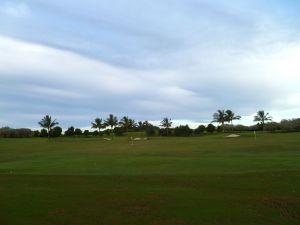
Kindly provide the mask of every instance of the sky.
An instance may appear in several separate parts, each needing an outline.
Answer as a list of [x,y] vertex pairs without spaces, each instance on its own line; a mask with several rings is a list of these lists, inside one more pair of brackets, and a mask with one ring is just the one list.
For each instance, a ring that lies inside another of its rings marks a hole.
[[119,117],[128,116],[137,120],[149,120],[156,124],[164,117],[172,118],[175,124],[188,124],[193,127],[211,122],[213,113],[220,109],[230,109],[243,118],[238,123],[249,125],[254,124],[253,117],[258,110],[269,112],[275,121],[300,117],[300,15],[300,1],[296,0],[150,0],[63,0],[31,0],[25,1],[11,0],[0,0],[0,126],[38,128],[37,122],[45,115],[49,114],[56,118],[63,128],[73,125],[82,128],[89,127],[92,120],[97,117],[106,118],[110,112]]

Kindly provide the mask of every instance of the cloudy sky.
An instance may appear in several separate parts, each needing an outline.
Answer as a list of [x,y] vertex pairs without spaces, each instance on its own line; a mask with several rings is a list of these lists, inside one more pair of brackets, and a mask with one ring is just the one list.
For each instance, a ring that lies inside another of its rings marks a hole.
[[124,115],[140,120],[158,121],[167,116],[180,123],[206,123],[211,121],[213,113],[218,109],[231,109],[244,118],[240,123],[251,124],[253,116],[257,110],[265,109],[276,119],[300,117],[300,1],[294,0],[130,0],[87,0],[83,1],[63,0],[0,0],[0,126],[23,127],[37,127],[37,122],[47,113],[58,119],[63,128],[73,125],[79,127],[87,127],[95,116],[105,117],[111,112],[120,117]]

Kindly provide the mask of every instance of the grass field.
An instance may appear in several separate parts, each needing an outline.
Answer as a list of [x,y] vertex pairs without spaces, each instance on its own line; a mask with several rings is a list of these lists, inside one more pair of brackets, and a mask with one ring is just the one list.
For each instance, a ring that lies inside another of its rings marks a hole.
[[112,141],[106,141],[101,138],[59,138],[48,141],[47,139],[0,139],[0,225],[151,225],[283,225],[300,225],[300,133],[282,134],[259,134],[256,142],[250,133],[234,139],[225,138],[221,135],[209,135],[201,137],[183,138],[156,138],[131,144],[126,137],[116,138]]

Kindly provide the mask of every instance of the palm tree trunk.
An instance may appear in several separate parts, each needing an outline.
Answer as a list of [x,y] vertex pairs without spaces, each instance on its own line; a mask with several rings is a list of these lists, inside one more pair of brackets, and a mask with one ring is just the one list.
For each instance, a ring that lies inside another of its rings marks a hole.
[[47,128],[48,132],[48,139],[50,139],[50,130],[51,129]]

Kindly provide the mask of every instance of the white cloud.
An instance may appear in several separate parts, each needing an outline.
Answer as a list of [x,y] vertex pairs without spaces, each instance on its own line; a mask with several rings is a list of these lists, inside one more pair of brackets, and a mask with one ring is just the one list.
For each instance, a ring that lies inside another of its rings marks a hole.
[[[126,69],[112,65],[68,51],[0,36],[0,72],[2,96],[11,98],[15,96],[13,100],[3,98],[1,104],[8,107],[8,111],[1,112],[7,116],[3,119],[7,121],[11,114],[10,110],[21,110],[25,117],[18,116],[19,120],[32,121],[29,123],[36,123],[44,113],[50,113],[60,119],[64,125],[68,126],[65,122],[79,121],[77,126],[81,124],[87,124],[96,116],[104,117],[110,112],[120,115],[137,115],[137,120],[154,120],[167,116],[174,119],[174,124],[187,123],[194,128],[200,124],[196,121],[209,121],[213,112],[220,108],[230,108],[245,118],[240,123],[253,124],[253,113],[261,109],[274,113],[275,117],[280,120],[285,115],[278,113],[288,106],[291,110],[300,108],[299,96],[300,68],[296,59],[299,55],[299,46],[288,45],[283,49],[279,48],[273,53],[250,52],[245,54],[234,54],[223,50],[212,60],[199,58],[195,61],[181,65],[175,65],[173,69],[165,70],[142,70]],[[189,52],[182,58],[196,58],[199,51],[196,47],[194,52]],[[289,111],[286,117],[296,117],[299,110]],[[9,104],[12,100],[13,105]]]
[[[24,42],[0,36],[0,77],[17,78],[29,78],[39,80],[43,80],[44,79],[58,83],[62,82],[67,85],[76,85],[90,92],[105,92],[117,94],[130,93],[136,92],[141,86],[141,81],[137,76],[134,71],[125,70],[121,70],[98,61],[65,51],[40,45]],[[48,92],[48,94],[59,94],[66,95],[65,91],[50,90],[46,88],[43,92]],[[38,89],[33,87],[33,91],[43,91],[43,86]]]

